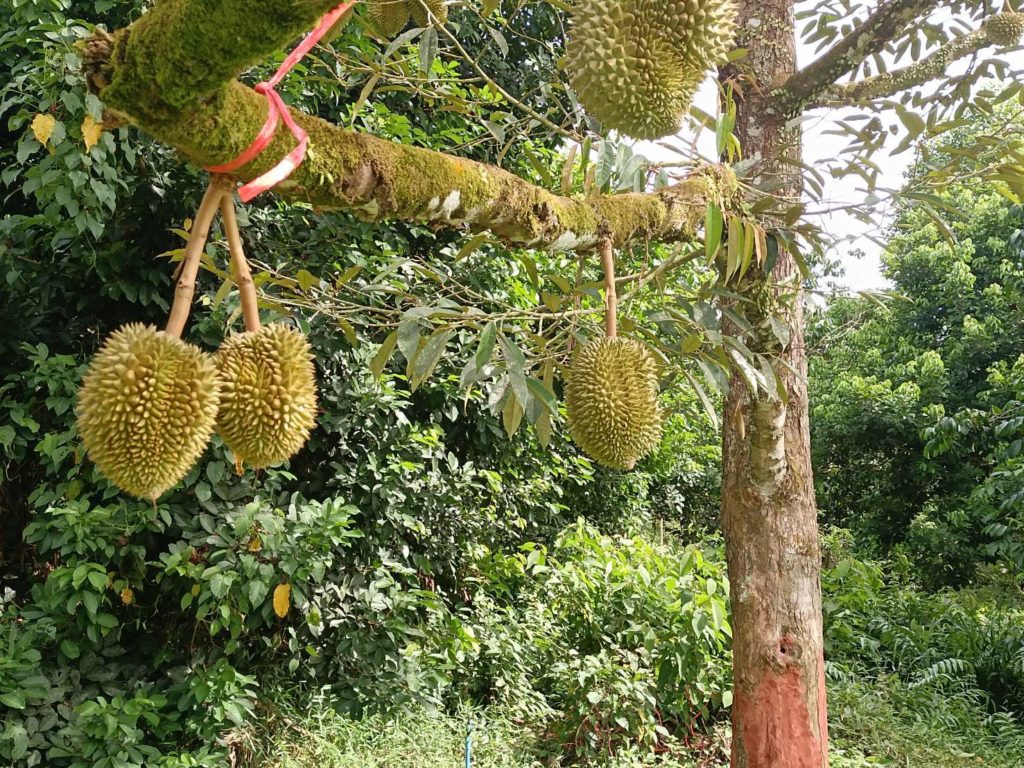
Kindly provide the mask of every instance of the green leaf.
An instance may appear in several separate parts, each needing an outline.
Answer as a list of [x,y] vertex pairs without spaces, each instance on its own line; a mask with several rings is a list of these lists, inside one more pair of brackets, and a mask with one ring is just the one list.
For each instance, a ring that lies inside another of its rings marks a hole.
[[497,327],[495,321],[490,321],[485,326],[482,332],[474,359],[477,369],[482,369],[490,362],[495,344],[497,333]]
[[60,650],[68,659],[77,659],[80,654],[80,648],[74,641],[68,638],[64,638],[60,644]]
[[509,437],[513,436],[520,426],[524,412],[514,391],[509,394],[502,412],[502,420],[504,429]]
[[433,27],[428,27],[424,31],[419,44],[419,62],[421,70],[429,76],[432,74],[432,65],[437,54],[438,50],[438,35],[437,30]]
[[529,377],[526,381],[527,387],[534,397],[541,401],[550,412],[557,412],[558,408],[558,401],[554,394],[542,381]]
[[397,344],[398,338],[398,331],[392,331],[382,344],[369,364],[370,369],[375,378],[379,379]]
[[715,203],[710,202],[707,207],[705,219],[705,250],[707,259],[709,263],[713,260],[718,249],[720,242],[723,229],[723,216],[722,212]]
[[411,362],[411,370],[410,385],[413,392],[430,376],[438,364],[446,348],[448,342],[455,332],[451,329],[445,328],[436,330],[421,348]]
[[13,692],[7,692],[9,693],[0,694],[0,702],[9,707],[15,709],[24,709],[26,706],[26,701],[19,693]]

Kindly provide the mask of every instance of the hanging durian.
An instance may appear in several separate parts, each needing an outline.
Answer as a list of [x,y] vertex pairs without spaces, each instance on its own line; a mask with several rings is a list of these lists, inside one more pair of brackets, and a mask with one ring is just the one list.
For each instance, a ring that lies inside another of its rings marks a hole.
[[300,449],[314,426],[317,403],[313,356],[309,343],[299,331],[281,324],[260,327],[255,291],[243,253],[232,201],[225,198],[222,212],[241,297],[246,331],[229,337],[215,355],[221,386],[220,408],[217,417],[217,430],[240,464],[261,468],[284,461]]
[[127,493],[154,500],[180,481],[188,472],[207,445],[215,425],[219,396],[219,382],[212,358],[198,348],[179,339],[187,319],[202,250],[223,191],[218,180],[210,182],[189,237],[175,299],[165,331],[141,324],[124,325],[110,336],[90,364],[77,399],[77,427],[88,454],[103,475]]
[[78,429],[88,454],[103,475],[121,489],[138,497],[155,499],[182,479],[204,450],[212,434],[217,414],[219,387],[216,370],[211,358],[196,347],[151,326],[131,323],[112,333],[91,363],[78,398]]
[[585,453],[600,463],[613,468],[632,469],[638,460],[652,451],[658,444],[661,434],[661,414],[658,402],[658,380],[655,362],[646,347],[635,340],[617,337],[615,320],[616,304],[611,245],[606,242],[601,245],[606,279],[606,338],[586,343],[575,352],[568,374],[565,392],[569,428],[573,439]]
[[1024,37],[1024,13],[1008,10],[987,19],[984,24],[984,30],[988,39],[992,44],[1003,47],[1018,45]]
[[398,35],[408,23],[410,18],[410,2],[418,2],[418,0],[369,0],[367,7],[367,19],[376,34],[386,39],[390,39]]
[[281,324],[273,324],[260,329],[232,335],[224,343],[215,355],[221,383],[221,404],[217,419],[217,431],[240,462],[259,468],[279,463],[289,458],[302,447],[314,425],[317,403],[312,350],[306,338],[297,330]]
[[734,0],[670,0],[663,2],[648,0],[578,0],[574,7],[572,24],[566,46],[566,63],[573,86],[583,106],[606,127],[636,138],[653,139],[677,132],[694,95],[709,70],[724,61],[732,46],[736,30],[736,8]]
[[448,16],[448,11],[445,0],[408,0],[413,21],[417,27],[425,27],[430,26],[431,20],[428,16],[428,10],[437,24],[446,24]]

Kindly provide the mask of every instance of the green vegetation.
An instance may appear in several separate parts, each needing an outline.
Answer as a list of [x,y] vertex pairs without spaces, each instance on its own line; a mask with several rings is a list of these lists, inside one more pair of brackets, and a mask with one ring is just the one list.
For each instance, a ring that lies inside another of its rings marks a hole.
[[[0,22],[0,166],[5,206],[0,225],[0,694],[0,763],[18,768],[173,768],[232,765],[289,768],[429,768],[461,765],[468,722],[477,768],[575,765],[698,768],[728,765],[732,633],[726,565],[718,525],[721,453],[714,394],[690,385],[662,394],[662,442],[628,474],[599,467],[569,442],[555,372],[563,349],[592,339],[594,318],[554,329],[540,309],[576,302],[581,315],[600,307],[598,270],[577,268],[575,255],[528,252],[408,224],[371,225],[355,216],[262,199],[241,215],[265,319],[300,327],[314,349],[320,409],[311,439],[287,464],[236,474],[234,456],[218,436],[181,483],[152,503],[119,493],[84,455],[74,409],[84,370],[108,334],[128,322],[163,323],[201,175],[165,147],[113,123],[84,87],[79,45],[96,23],[122,28],[148,4],[140,0],[18,0]],[[813,442],[824,535],[824,614],[833,762],[838,768],[1024,766],[1024,294],[1024,214],[1017,189],[974,180],[902,205],[892,229],[886,267],[902,299],[836,299],[811,319]],[[661,172],[622,143],[605,141],[590,167],[565,162],[563,136],[515,117],[498,91],[576,131],[585,118],[550,86],[562,41],[563,15],[545,3],[515,17],[522,34],[511,41],[466,22],[459,38],[496,84],[465,78],[433,33],[388,49],[356,23],[280,86],[285,98],[322,118],[373,134],[391,149],[455,147],[460,157],[496,163],[552,192],[641,189]],[[710,297],[715,263],[654,244],[621,253],[626,332],[666,340],[659,353],[700,348],[723,328]],[[210,352],[241,324],[221,231],[206,249],[187,341]],[[618,231],[653,231],[678,214],[666,201],[625,196],[606,214]],[[998,123],[976,114],[970,123],[925,147],[910,180]],[[677,194],[739,194],[732,171],[708,171]],[[365,98],[378,64],[401,83]],[[523,370],[521,338],[537,345],[540,367]],[[712,380],[722,371],[693,365],[691,382]],[[724,224],[726,240],[752,237],[755,230]],[[638,277],[651,260],[667,267],[646,281]],[[355,75],[338,74],[334,55],[345,57]]]

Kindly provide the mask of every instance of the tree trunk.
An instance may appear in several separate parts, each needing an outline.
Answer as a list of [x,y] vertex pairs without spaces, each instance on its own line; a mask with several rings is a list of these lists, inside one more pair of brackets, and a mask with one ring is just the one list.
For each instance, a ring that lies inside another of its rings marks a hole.
[[[734,678],[732,764],[734,768],[827,768],[828,759],[820,585],[820,554],[810,455],[805,357],[802,314],[798,300],[787,311],[791,339],[785,349],[766,337],[759,351],[778,355],[774,368],[788,395],[786,403],[753,396],[739,375],[733,375],[723,421],[723,483],[722,516],[731,586]],[[756,160],[758,180],[773,185],[773,193],[799,201],[803,183],[796,166],[780,162],[780,157],[800,157],[799,127],[786,128],[788,116],[772,106],[772,92],[795,70],[795,25],[792,0],[744,0],[740,4],[740,46],[748,49],[748,56],[722,72],[721,78],[735,84],[737,104],[736,134],[741,143],[744,157]],[[775,285],[799,279],[795,258],[781,249],[772,276]],[[755,328],[764,325],[755,308],[744,310]]]

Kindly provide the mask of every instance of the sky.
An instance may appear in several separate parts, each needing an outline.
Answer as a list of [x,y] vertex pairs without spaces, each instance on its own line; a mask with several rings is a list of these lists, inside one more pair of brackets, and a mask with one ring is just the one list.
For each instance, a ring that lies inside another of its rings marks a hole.
[[[848,292],[888,289],[892,287],[881,273],[882,246],[865,236],[867,225],[845,212],[838,212],[818,219],[817,223],[832,236],[844,239],[836,250],[846,273],[837,283]],[[844,110],[823,110],[804,123],[804,160],[813,167],[818,161],[838,156],[846,143],[845,139],[826,133],[843,115]],[[900,142],[902,135],[891,135],[886,145],[875,157],[883,172],[878,181],[879,188],[900,188],[903,176],[914,157],[913,150],[890,156],[889,151]],[[857,188],[864,182],[854,175],[838,179],[826,177],[823,203],[849,203],[861,201],[865,194]],[[695,99],[694,104],[710,114],[716,114],[717,89],[710,79],[703,86]],[[640,142],[635,149],[655,161],[676,161],[679,157],[651,142]],[[819,56],[812,46],[800,44],[798,48],[798,60],[801,67]],[[706,133],[697,146],[706,157],[714,155],[714,138]],[[1024,52],[1017,51],[999,55],[1017,68],[1024,68]],[[947,11],[940,11],[933,20],[940,21],[950,18]],[[878,228],[885,227],[885,215],[878,215]],[[966,61],[953,66],[952,70],[962,72]],[[891,66],[900,67],[911,62],[898,60]],[[859,259],[853,255],[856,251],[864,252]],[[992,48],[984,53],[991,54]]]

